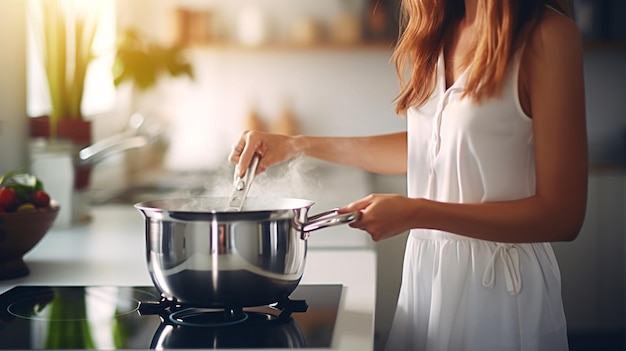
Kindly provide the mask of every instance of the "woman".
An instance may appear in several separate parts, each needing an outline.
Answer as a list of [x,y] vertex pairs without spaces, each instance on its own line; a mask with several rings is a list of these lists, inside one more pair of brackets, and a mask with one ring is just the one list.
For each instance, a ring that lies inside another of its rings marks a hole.
[[396,100],[398,113],[407,115],[407,133],[348,138],[271,135],[254,131],[243,132],[229,157],[242,174],[255,152],[262,156],[260,170],[302,154],[370,171],[388,174],[407,173],[408,195],[375,194],[347,205],[341,212],[361,211],[363,217],[351,226],[367,231],[374,240],[385,239],[409,230],[398,305],[387,347],[393,350],[567,350],[566,323],[562,305],[559,268],[549,242],[573,240],[578,234],[586,211],[587,155],[581,37],[577,27],[568,16],[567,0],[402,0],[402,32],[393,56],[398,72],[401,90]]

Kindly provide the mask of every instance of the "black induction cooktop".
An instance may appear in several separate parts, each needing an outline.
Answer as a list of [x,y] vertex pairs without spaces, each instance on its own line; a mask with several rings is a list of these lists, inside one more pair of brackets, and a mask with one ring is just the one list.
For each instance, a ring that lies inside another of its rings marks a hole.
[[330,348],[342,291],[342,285],[300,285],[289,297],[288,302],[293,302],[296,308],[279,304],[246,308],[232,315],[232,311],[181,306],[172,307],[166,304],[167,311],[161,309],[164,301],[154,287],[84,286],[17,286],[0,295],[0,349],[22,350],[27,349],[79,349],[92,350],[175,349],[216,349],[311,348]]

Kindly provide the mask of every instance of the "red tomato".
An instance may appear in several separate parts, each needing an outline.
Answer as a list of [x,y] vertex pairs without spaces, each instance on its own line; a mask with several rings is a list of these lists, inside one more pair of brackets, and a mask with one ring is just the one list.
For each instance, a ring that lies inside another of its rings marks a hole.
[[7,209],[11,207],[15,206],[16,197],[16,193],[14,189],[7,187],[4,187],[0,188],[0,207]]
[[50,203],[50,198],[49,194],[42,190],[40,190],[34,192],[31,197],[32,203],[38,208],[44,208],[49,207]]

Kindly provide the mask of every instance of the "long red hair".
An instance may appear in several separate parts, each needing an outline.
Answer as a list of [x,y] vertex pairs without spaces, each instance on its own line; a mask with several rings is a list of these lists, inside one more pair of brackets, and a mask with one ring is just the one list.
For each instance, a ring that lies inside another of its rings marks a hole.
[[[392,57],[400,84],[400,94],[395,98],[397,114],[405,114],[410,106],[423,104],[429,97],[435,87],[436,64],[448,37],[454,30],[465,14],[464,0],[402,0],[400,11],[401,34]],[[480,0],[477,9],[477,23],[479,35],[471,60],[472,64],[468,76],[464,93],[479,102],[482,98],[498,95],[510,60],[516,50],[524,41],[546,7],[549,6],[571,17],[571,11],[568,0]]]

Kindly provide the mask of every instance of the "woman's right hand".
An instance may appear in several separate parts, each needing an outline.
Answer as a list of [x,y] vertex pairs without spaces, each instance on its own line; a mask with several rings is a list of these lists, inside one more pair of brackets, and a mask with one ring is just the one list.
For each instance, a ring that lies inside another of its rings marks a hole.
[[236,164],[236,172],[237,176],[242,177],[248,168],[255,153],[261,156],[257,169],[257,173],[263,173],[269,166],[286,161],[298,155],[299,151],[295,145],[295,137],[277,134],[273,134],[252,130],[242,132],[234,144],[228,157],[229,161]]

